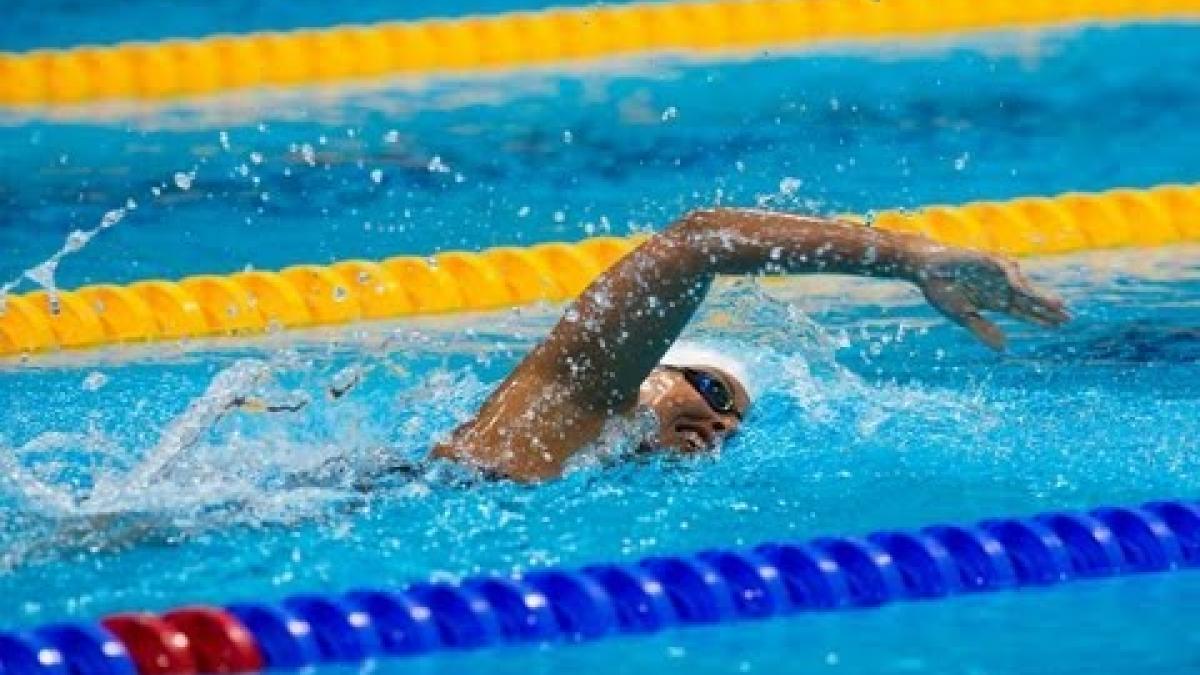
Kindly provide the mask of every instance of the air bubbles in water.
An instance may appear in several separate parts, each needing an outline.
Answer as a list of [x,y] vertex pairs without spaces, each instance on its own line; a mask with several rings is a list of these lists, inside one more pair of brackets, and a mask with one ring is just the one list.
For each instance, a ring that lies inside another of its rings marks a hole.
[[678,117],[678,109],[674,106],[669,106],[662,112],[661,117],[661,121],[665,122],[673,120]]
[[449,173],[451,170],[449,166],[444,162],[440,156],[436,155],[428,161],[427,170],[434,173]]
[[791,177],[784,177],[779,184],[779,192],[785,196],[791,196],[797,193],[803,184],[802,179]]
[[382,183],[383,177],[383,171],[379,169],[375,169],[370,172],[370,178],[373,183],[378,184]]

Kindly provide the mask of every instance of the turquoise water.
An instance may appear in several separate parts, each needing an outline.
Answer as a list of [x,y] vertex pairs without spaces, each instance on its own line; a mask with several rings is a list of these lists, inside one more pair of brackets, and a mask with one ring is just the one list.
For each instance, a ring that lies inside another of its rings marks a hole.
[[[993,356],[935,317],[914,292],[899,285],[811,279],[778,285],[724,284],[692,328],[692,336],[747,353],[766,390],[744,432],[711,459],[583,469],[539,488],[382,480],[362,486],[389,455],[415,456],[467,414],[556,318],[556,306],[449,319],[424,319],[247,341],[158,346],[9,361],[0,372],[0,588],[7,628],[113,611],[401,583],[416,578],[620,559],[705,547],[1198,494],[1200,370],[1200,249],[1053,258],[1029,264],[1033,275],[1068,298],[1077,320],[1055,334],[1012,325],[1013,350]],[[1200,179],[1197,109],[1195,28],[1141,27],[1028,38],[999,37],[918,51],[843,50],[727,64],[644,61],[572,74],[536,74],[230,101],[156,111],[108,111],[108,121],[45,121],[10,115],[0,133],[0,239],[6,280],[54,252],[71,229],[94,227],[103,213],[133,199],[138,207],[57,268],[59,283],[138,278],[550,239],[658,227],[689,206],[716,202],[828,211]],[[1200,575],[1182,573],[827,616],[811,616],[561,648],[521,649],[381,664],[384,669],[538,672],[568,668],[676,672],[1178,672],[1196,668],[1200,632],[1188,622],[1200,591]],[[234,393],[311,403],[299,414],[210,416],[206,407]],[[329,401],[324,389],[359,372],[363,383],[346,398]],[[318,478],[312,470],[332,459],[344,470]],[[192,444],[175,442],[188,427],[200,430]]]

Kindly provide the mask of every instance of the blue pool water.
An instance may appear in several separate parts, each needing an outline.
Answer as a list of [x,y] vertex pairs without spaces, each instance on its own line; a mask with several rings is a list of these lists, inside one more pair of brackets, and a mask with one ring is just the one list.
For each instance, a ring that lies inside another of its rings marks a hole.
[[[1028,264],[1037,279],[1067,296],[1077,320],[1055,334],[1012,325],[1013,350],[992,355],[938,318],[902,285],[831,280],[722,285],[692,328],[692,336],[746,352],[766,390],[746,431],[710,459],[585,469],[538,488],[382,480],[363,491],[361,484],[386,455],[414,456],[469,413],[556,318],[557,307],[536,307],[484,316],[414,320],[269,338],[88,352],[4,363],[0,377],[0,587],[6,628],[124,609],[213,602],[559,563],[574,564],[776,539],[1198,494],[1200,462],[1200,249],[1058,257]],[[67,235],[132,199],[137,207],[56,270],[62,285],[538,241],[660,227],[688,207],[714,202],[827,212],[1200,179],[1196,29],[1176,26],[985,38],[925,49],[862,47],[723,64],[649,59],[567,73],[542,73],[255,96],[155,110],[111,109],[55,120],[8,112],[0,129],[0,280],[13,279],[55,251]],[[496,652],[380,664],[386,670],[537,672],[573,668],[627,672],[1183,672],[1199,665],[1200,633],[1189,620],[1200,593],[1200,575],[1181,573],[829,616],[809,616],[581,646]],[[205,405],[231,393],[313,402],[299,414],[229,416],[209,427]],[[327,401],[325,386],[365,372],[364,383],[345,399]],[[331,458],[345,469],[319,480],[300,479]],[[192,423],[203,432],[184,449],[175,433]]]

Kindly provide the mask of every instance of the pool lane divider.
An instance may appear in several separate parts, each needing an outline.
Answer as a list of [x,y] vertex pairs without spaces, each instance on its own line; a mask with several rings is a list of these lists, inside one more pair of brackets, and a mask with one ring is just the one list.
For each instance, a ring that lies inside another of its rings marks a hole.
[[[444,252],[428,257],[400,256],[379,261],[349,260],[327,265],[297,265],[278,271],[244,271],[228,275],[196,275],[176,281],[148,280],[125,285],[99,284],[51,294],[43,290],[5,298],[0,305],[0,356],[109,345],[222,336],[244,336],[312,326],[344,324],[417,315],[492,310],[544,301],[558,302],[574,298],[597,276],[646,238],[596,237],[573,243],[544,243],[524,248],[500,247],[477,252]],[[1165,185],[1143,190],[1118,189],[1100,193],[1067,193],[1052,198],[1028,197],[1005,201],[981,201],[958,206],[931,206],[916,211],[884,210],[868,218],[846,216],[885,230],[923,234],[945,243],[1016,256],[1044,255],[1126,247],[1149,247],[1200,241],[1200,185]]]
[[421,581],[398,590],[366,589],[337,594],[298,594],[279,601],[244,602],[223,606],[191,606],[160,614],[133,611],[110,615],[97,622],[64,622],[22,631],[0,631],[0,673],[7,675],[182,675],[298,668],[387,657],[482,649],[509,645],[577,642],[684,627],[877,607],[881,605],[1200,567],[1200,509],[1192,501],[1155,501],[1136,506],[1046,513],[1027,518],[994,518],[963,525],[937,525],[911,530],[886,530],[859,537],[821,537],[805,541],[768,542],[749,549],[711,549],[688,555],[649,557],[636,562],[532,570],[519,576],[476,575],[457,582]]
[[655,52],[698,53],[758,49],[852,39],[907,38],[996,29],[1040,27],[1083,22],[1154,20],[1200,17],[1200,0],[745,0],[706,0],[689,2],[655,2],[576,7],[441,19],[228,35],[23,52],[0,52],[0,105],[41,105],[117,99],[158,100],[269,86],[287,87],[391,76],[506,69]]

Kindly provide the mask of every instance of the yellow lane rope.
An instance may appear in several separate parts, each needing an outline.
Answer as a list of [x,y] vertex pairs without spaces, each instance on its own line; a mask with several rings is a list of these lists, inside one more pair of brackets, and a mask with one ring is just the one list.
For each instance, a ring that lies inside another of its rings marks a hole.
[[[544,301],[563,301],[578,295],[596,276],[629,251],[644,237],[595,237],[575,243],[545,243],[525,248],[503,247],[477,252],[443,252],[428,258],[405,256],[378,261],[348,260],[326,266],[298,265],[279,271],[248,271],[227,275],[198,275],[177,281],[149,280],[123,286],[103,284],[50,294],[40,291],[8,297],[0,316],[0,354],[7,355],[111,344],[208,336],[241,336],[297,327],[349,323],[424,314],[486,310]],[[1029,197],[1000,202],[983,201],[957,206],[931,206],[914,212],[884,211],[873,217],[874,226],[894,231],[919,232],[946,243],[1019,256],[1052,254],[1121,247],[1158,246],[1200,240],[1200,184],[1165,185],[1145,190],[1119,189],[1096,194],[1068,193],[1051,198]]]
[[264,86],[288,86],[395,75],[505,68],[660,51],[702,52],[802,45],[818,41],[919,36],[1016,27],[1034,27],[1080,22],[1200,17],[1200,0],[703,0],[566,8],[459,18],[257,33],[13,53],[0,52],[0,104],[14,105],[71,103],[105,99],[161,99]]

